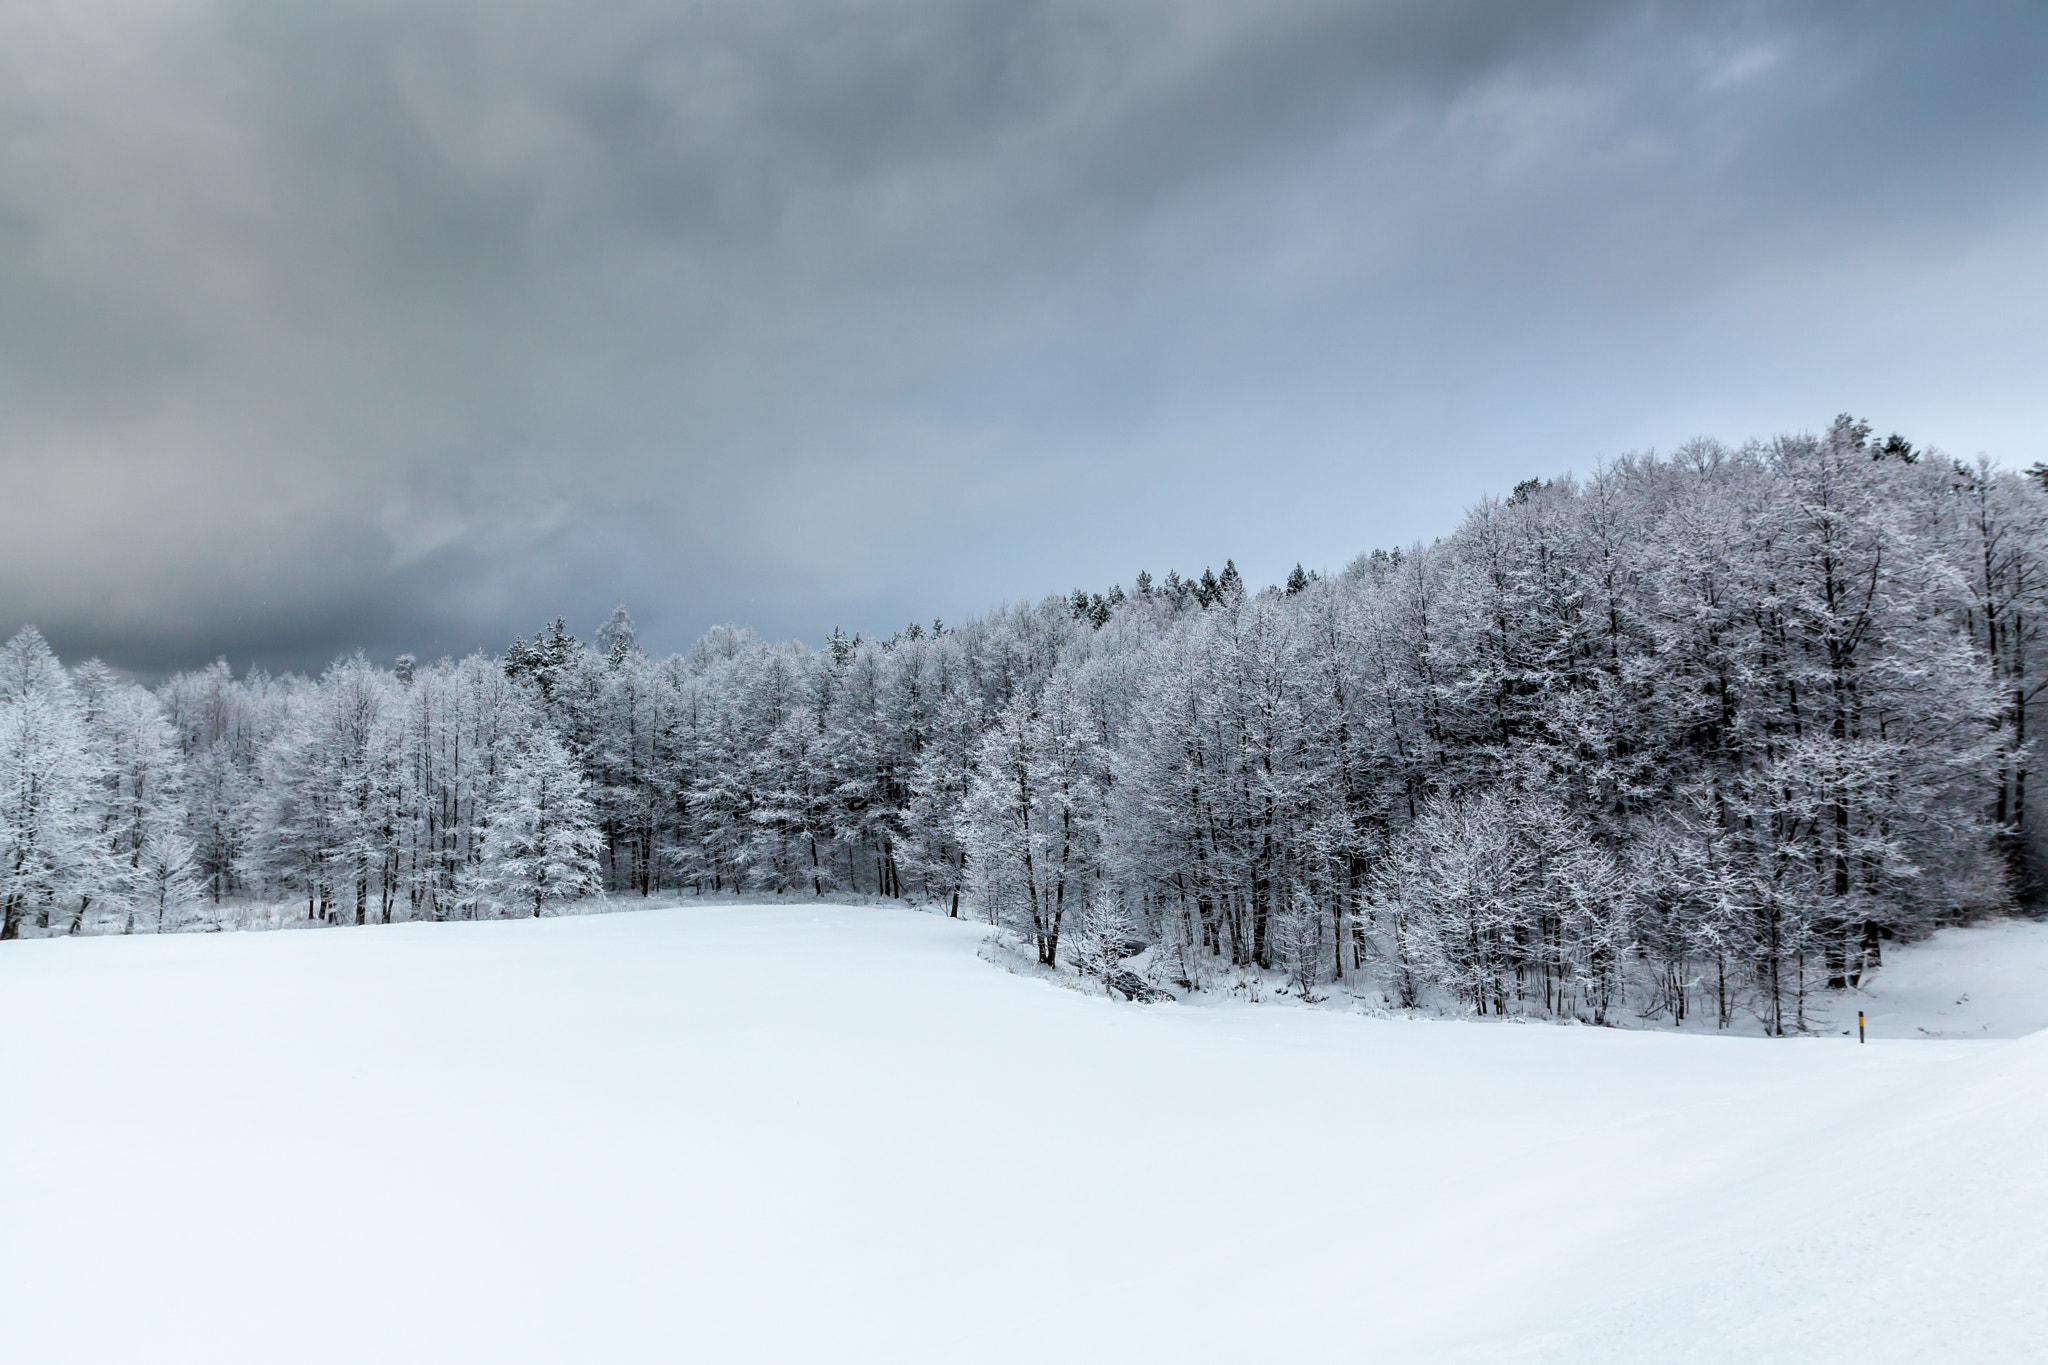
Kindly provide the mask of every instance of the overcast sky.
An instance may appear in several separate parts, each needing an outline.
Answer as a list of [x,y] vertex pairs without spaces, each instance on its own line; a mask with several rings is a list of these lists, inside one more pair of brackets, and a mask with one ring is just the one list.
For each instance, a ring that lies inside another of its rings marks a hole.
[[2048,10],[2038,2],[1945,5],[1254,0],[693,0],[0,0],[0,626],[35,621],[62,651],[152,673],[213,658],[315,670],[340,651],[462,653],[563,614],[582,636],[621,598],[662,651],[725,619],[801,639],[980,612],[998,601],[1236,560],[1254,584],[1451,529],[1473,499],[1629,451],[1822,427],[1841,410],[1949,451],[2024,466],[2048,450]]

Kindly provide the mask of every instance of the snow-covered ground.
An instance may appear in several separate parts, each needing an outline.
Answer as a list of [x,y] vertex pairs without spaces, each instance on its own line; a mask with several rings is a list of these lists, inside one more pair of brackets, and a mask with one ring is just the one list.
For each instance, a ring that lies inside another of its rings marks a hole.
[[976,957],[981,927],[886,907],[715,905],[546,921],[398,926],[328,932],[33,941],[0,951],[0,1357],[8,1361],[1244,1361],[1290,1356],[1366,1361],[2011,1361],[2048,1359],[2048,1033],[2005,1042],[2042,1014],[2048,931],[1997,925],[1896,952],[1869,992],[1874,1038],[1788,1041],[1530,1025],[1371,1019],[1321,1010],[1124,1005],[995,971]]
[[1842,995],[1829,1004],[1837,1027],[1853,1028],[1857,1010],[1865,1011],[1867,1036],[1875,1038],[1941,1038],[2012,1039],[2048,1028],[2048,923],[2016,920],[1940,931],[1924,942],[1886,952],[1886,965],[1867,982],[1865,990]]

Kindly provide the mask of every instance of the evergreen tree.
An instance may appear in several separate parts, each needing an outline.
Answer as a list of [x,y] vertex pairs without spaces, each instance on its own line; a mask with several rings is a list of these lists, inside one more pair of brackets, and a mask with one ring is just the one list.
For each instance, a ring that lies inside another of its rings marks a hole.
[[554,908],[603,893],[599,857],[602,843],[584,778],[559,740],[542,728],[529,735],[502,775],[488,807],[478,862],[467,877],[467,892],[474,902],[495,914],[539,916]]
[[1245,588],[1241,577],[1234,564],[1234,560],[1227,560],[1225,570],[1218,580],[1212,593],[1212,600],[1228,604],[1241,600],[1245,595]]
[[[509,677],[532,680],[544,702],[551,702],[575,660],[583,653],[581,643],[567,631],[565,620],[559,617],[537,632],[530,646],[521,638],[516,638],[505,654],[504,668]],[[622,613],[622,607],[614,615]]]
[[608,619],[597,628],[594,636],[597,650],[613,668],[619,667],[632,655],[639,653],[636,627],[622,602],[615,606]]

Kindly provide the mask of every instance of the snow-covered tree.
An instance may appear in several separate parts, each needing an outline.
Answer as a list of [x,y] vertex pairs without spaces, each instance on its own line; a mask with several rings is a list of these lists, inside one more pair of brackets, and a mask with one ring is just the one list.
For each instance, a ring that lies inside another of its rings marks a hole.
[[146,916],[149,927],[159,933],[178,928],[189,908],[201,900],[194,846],[191,840],[173,830],[163,829],[148,833],[135,856],[133,890],[129,911],[124,924],[124,932],[133,932],[138,914]]
[[1069,961],[1082,976],[1107,984],[1110,977],[1119,970],[1125,958],[1141,943],[1139,922],[1114,890],[1105,889],[1077,908],[1077,912],[1064,934]]
[[969,868],[990,916],[1010,920],[1030,936],[1041,964],[1055,965],[1065,915],[1094,894],[1100,866],[1100,756],[1093,745],[1070,679],[1057,672],[1038,698],[1019,697],[987,736],[979,753],[978,771],[959,819],[959,836],[969,855]]
[[467,878],[468,893],[476,904],[494,914],[539,916],[558,906],[603,894],[599,857],[602,844],[585,778],[558,739],[539,728],[526,739],[501,776],[488,808],[478,861]]
[[72,683],[38,631],[26,627],[0,648],[0,939],[17,939],[31,916],[37,930],[48,930],[53,916],[88,899],[106,899],[119,885],[119,869],[103,836],[104,771],[90,741]]
[[[1090,906],[1113,901],[1159,973],[1190,986],[1284,970],[1306,991],[1380,989],[1406,1004],[1613,1020],[1621,1012],[1800,1031],[1818,992],[1855,987],[1893,941],[2048,895],[2048,836],[2026,792],[2048,670],[2035,656],[2048,610],[2048,488],[1980,461],[1966,466],[1840,419],[1823,432],[1730,449],[1707,440],[1482,499],[1453,533],[1255,591],[1235,565],[1005,605],[976,618],[873,635],[837,633],[818,651],[722,625],[666,660],[646,656],[622,607],[582,645],[559,619],[503,654],[385,668],[347,657],[317,678],[234,676],[225,663],[169,679],[151,696],[92,663],[68,677],[32,631],[0,650],[0,879],[6,936],[153,923],[149,866],[178,867],[181,836],[214,903],[291,901],[317,921],[440,917],[466,907],[519,907],[549,864],[548,892],[690,890],[869,894],[980,908],[1030,936],[1044,962],[1082,952]],[[534,781],[580,813],[554,803],[555,861],[531,851]]]

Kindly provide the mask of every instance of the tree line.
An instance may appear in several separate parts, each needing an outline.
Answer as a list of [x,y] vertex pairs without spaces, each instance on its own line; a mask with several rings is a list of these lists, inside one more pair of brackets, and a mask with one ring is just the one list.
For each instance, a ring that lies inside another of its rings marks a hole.
[[1381,990],[1393,1004],[1610,1021],[1624,1013],[1802,1030],[1815,992],[1854,985],[1892,941],[2038,899],[2041,820],[2028,810],[2029,724],[2048,670],[2032,657],[2048,594],[2048,494],[2034,478],[1942,458],[1843,417],[1823,435],[1620,459],[1581,480],[1529,481],[1474,508],[1453,534],[1252,592],[1234,568],[1004,606],[979,619],[804,647],[718,626],[679,656],[650,658],[622,607],[584,644],[559,619],[503,654],[382,668],[354,655],[312,679],[204,668],[145,691],[92,662],[67,672],[32,630],[0,650],[0,937],[181,927],[259,902],[318,923],[545,913],[585,897],[684,891],[908,897],[1016,927],[1041,961],[1108,973],[1129,964],[1185,990],[1282,971],[1302,990]]

